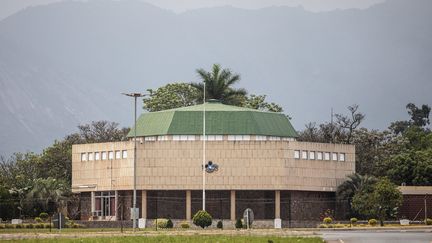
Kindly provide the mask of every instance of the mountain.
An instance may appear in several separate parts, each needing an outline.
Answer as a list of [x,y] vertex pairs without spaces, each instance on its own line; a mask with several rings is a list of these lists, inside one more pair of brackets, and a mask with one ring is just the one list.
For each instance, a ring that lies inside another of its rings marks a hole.
[[385,128],[391,121],[408,118],[403,107],[409,102],[432,104],[432,2],[428,0],[390,0],[363,10],[342,10],[313,13],[297,7],[273,7],[256,10],[247,10],[229,7],[199,9],[177,14],[136,0],[110,1],[93,1],[83,2],[63,2],[28,8],[0,21],[0,154],[9,154],[16,151],[37,151],[75,130],[77,124],[104,119],[118,122],[125,127],[133,123],[132,100],[119,94],[130,91],[145,91],[173,81],[197,81],[196,68],[209,68],[214,63],[219,63],[242,75],[240,86],[245,87],[252,93],[267,94],[270,100],[282,104],[287,114],[293,117],[293,124],[300,131],[307,122],[329,120],[331,106],[338,113],[344,112],[347,105],[357,103],[367,116],[365,126],[372,128]]

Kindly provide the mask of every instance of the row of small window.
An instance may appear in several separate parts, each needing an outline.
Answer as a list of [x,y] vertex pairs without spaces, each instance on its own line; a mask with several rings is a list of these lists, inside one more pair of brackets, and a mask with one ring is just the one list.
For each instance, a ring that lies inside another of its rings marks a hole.
[[115,158],[116,159],[126,159],[127,157],[127,150],[117,150],[115,151],[109,151],[95,152],[81,153],[81,161],[86,161],[101,160],[105,160],[109,159],[110,160]]
[[[260,141],[264,141],[268,140],[273,141],[291,141],[295,140],[293,138],[289,138],[272,136],[264,136],[256,135],[254,140]],[[194,135],[173,135],[172,138],[173,141],[194,141],[196,140],[196,136]],[[248,141],[252,140],[250,135],[228,135],[228,141]],[[144,141],[169,141],[168,136],[147,136],[149,137],[144,137]],[[223,141],[223,135],[206,135],[206,141]],[[200,140],[202,141],[204,136],[200,136]]]
[[324,160],[331,161],[329,160],[336,161],[345,161],[346,157],[345,153],[328,152],[324,152],[308,151],[304,150],[300,151],[301,150],[295,150],[294,153],[294,158],[297,159],[301,159],[320,160]]

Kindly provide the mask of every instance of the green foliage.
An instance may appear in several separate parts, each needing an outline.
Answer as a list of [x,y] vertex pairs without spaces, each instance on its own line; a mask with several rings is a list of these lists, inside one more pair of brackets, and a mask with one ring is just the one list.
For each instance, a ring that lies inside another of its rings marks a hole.
[[148,89],[149,95],[143,99],[145,109],[151,112],[189,106],[197,104],[200,96],[199,90],[186,83],[171,83],[164,86],[157,88],[156,90]]
[[328,228],[329,225],[327,224],[320,224],[319,223],[318,228]]
[[350,218],[351,225],[352,223],[353,225],[357,223],[358,221],[358,219],[354,217],[352,218]]
[[212,223],[212,216],[207,212],[203,210],[199,210],[193,217],[193,222],[194,224],[203,228],[210,226]]
[[357,192],[362,191],[370,191],[375,183],[378,181],[375,177],[366,175],[364,176],[356,173],[351,175],[347,176],[347,180],[342,183],[342,184],[338,186],[337,191],[336,193],[338,198],[342,200],[350,200]]
[[42,217],[36,217],[35,216],[34,221],[38,223],[42,223],[44,221],[40,218]]
[[217,223],[217,228],[219,229],[223,229],[223,223],[220,219]]
[[204,90],[204,82],[206,85],[206,100],[211,99],[216,99],[221,101],[225,104],[234,105],[240,105],[247,93],[245,89],[236,89],[232,86],[240,81],[240,75],[232,73],[230,69],[221,69],[221,66],[218,64],[214,64],[211,71],[209,73],[203,69],[197,69],[197,73],[202,81],[201,83],[191,83],[191,86],[199,90],[199,96],[202,102]]
[[279,105],[275,103],[269,103],[265,101],[266,97],[266,95],[256,95],[252,94],[248,96],[245,96],[244,100],[241,106],[245,107],[264,111],[277,112],[283,112],[283,108]]
[[6,228],[5,224],[0,224],[0,229],[5,229]]
[[382,226],[384,220],[388,218],[395,218],[398,208],[402,202],[402,194],[392,182],[386,178],[382,178],[373,186],[372,190],[365,190],[357,192],[353,198],[352,205],[353,209],[359,213],[366,216],[371,216],[378,217]]
[[240,218],[236,220],[235,227],[236,229],[240,229],[243,228],[243,224],[241,219]]
[[428,218],[425,220],[425,224],[428,225],[432,225],[432,219]]
[[44,212],[41,212],[39,215],[40,218],[44,221],[46,221],[49,217],[48,213]]
[[30,224],[25,224],[25,227],[30,229],[35,227],[34,226],[32,223],[28,223]]
[[173,228],[174,225],[173,224],[172,220],[170,219],[167,220],[166,228]]
[[331,224],[333,220],[331,219],[333,218],[327,217],[323,219],[323,223],[327,224]]
[[167,228],[168,219],[163,218],[159,218],[155,220],[153,224],[154,225],[158,224],[157,225],[157,228]]
[[190,226],[188,222],[187,221],[182,221],[184,222],[181,222],[180,226],[182,227],[180,228],[186,229],[190,228]]
[[375,219],[369,219],[368,222],[368,224],[372,226],[376,226],[378,221]]
[[24,228],[24,225],[22,224],[17,224],[16,223],[15,228],[18,229]]

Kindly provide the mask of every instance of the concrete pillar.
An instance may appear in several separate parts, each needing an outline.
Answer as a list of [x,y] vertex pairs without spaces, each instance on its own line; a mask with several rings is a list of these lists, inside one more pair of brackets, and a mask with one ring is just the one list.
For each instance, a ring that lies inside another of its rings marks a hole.
[[141,204],[141,218],[146,219],[147,217],[147,192],[146,190],[142,190],[141,201],[142,201]]
[[93,190],[91,193],[91,213],[93,217],[93,213],[95,212],[95,193]]
[[231,200],[230,207],[230,217],[232,221],[235,221],[236,219],[236,193],[233,189],[230,194],[230,202]]
[[282,223],[280,215],[280,192],[281,191],[277,190],[275,192],[275,215],[274,224],[274,228],[279,229],[282,227]]
[[118,191],[116,190],[115,190],[115,220],[118,220],[119,218],[118,210],[119,208]]
[[280,192],[281,191],[277,190],[275,192],[275,217],[276,219],[280,219]]
[[186,218],[187,220],[191,220],[192,216],[191,218],[191,192],[192,191],[188,190],[186,192]]

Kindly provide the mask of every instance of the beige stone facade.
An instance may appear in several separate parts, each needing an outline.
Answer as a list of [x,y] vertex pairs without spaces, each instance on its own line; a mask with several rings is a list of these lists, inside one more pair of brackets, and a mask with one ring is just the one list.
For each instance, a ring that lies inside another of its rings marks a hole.
[[[294,141],[257,141],[252,138],[248,141],[228,141],[225,137],[223,141],[206,141],[206,161],[211,161],[219,165],[219,170],[215,172],[206,174],[206,188],[210,190],[290,190],[313,191],[327,191],[334,192],[347,175],[354,173],[355,169],[355,148],[351,145],[300,142]],[[145,141],[137,143],[137,190],[202,190],[202,177],[203,143],[197,135],[195,141],[175,141],[171,140],[157,141]],[[72,159],[72,188],[74,192],[118,190],[133,190],[133,159],[134,153],[132,141],[120,142],[74,145]],[[127,151],[127,158],[116,158],[118,152]],[[92,153],[93,161],[88,154],[82,162],[83,153]],[[95,160],[95,152],[100,153],[99,160]],[[106,160],[101,157],[102,151],[106,153]],[[306,151],[307,159],[301,157]],[[300,153],[300,158],[295,158],[296,153]],[[317,158],[318,153],[322,153],[321,159]],[[110,151],[114,157],[109,158]],[[330,157],[325,158],[326,152]],[[343,161],[339,160],[343,154]]]

